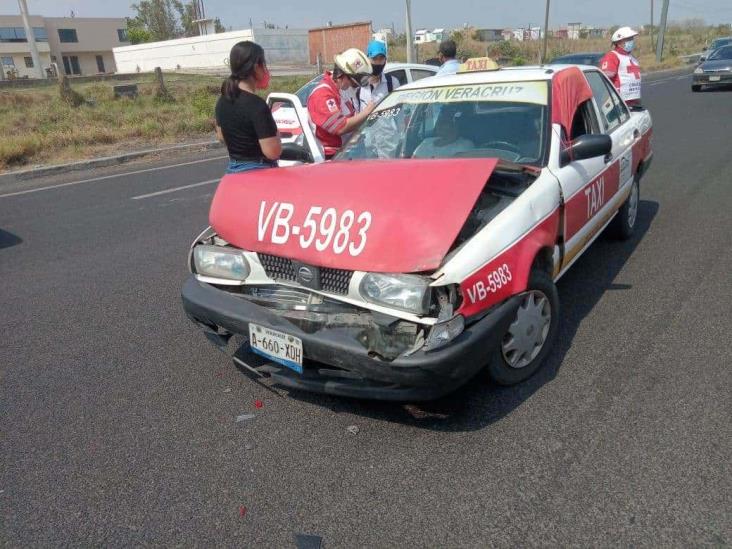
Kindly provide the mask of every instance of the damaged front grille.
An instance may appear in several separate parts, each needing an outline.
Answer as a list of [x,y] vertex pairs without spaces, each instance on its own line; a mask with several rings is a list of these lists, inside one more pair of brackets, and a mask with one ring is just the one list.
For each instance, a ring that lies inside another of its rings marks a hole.
[[[258,253],[258,258],[268,277],[274,280],[296,282],[298,281],[295,265],[290,259],[262,253]],[[326,292],[347,296],[351,279],[354,271],[323,267],[320,270],[320,277],[321,289]]]

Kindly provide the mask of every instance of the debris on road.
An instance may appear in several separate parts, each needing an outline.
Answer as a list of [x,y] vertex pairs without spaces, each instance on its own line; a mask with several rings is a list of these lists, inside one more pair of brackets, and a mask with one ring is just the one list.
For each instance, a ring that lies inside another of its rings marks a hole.
[[239,516],[242,518],[246,516],[248,510],[246,506],[241,505],[239,509]]
[[228,387],[223,390],[224,393],[231,393],[232,391],[233,390],[229,387]]
[[347,431],[352,434],[355,435],[359,433],[359,427],[356,425],[352,425],[348,427],[347,426]]
[[244,414],[237,416],[236,421],[237,422],[241,422],[253,419],[256,416],[253,414]]
[[263,408],[264,404],[263,401],[259,400],[255,400],[255,408],[259,409]]

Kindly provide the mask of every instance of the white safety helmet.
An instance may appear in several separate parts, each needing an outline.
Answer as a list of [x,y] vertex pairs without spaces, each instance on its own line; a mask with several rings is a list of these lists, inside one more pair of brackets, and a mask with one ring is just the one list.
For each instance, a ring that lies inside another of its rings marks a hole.
[[350,76],[365,75],[370,75],[372,72],[372,66],[370,61],[364,52],[356,48],[352,48],[334,56],[334,61],[336,66],[346,74]]
[[614,32],[611,39],[612,43],[616,43],[638,35],[639,33],[630,27],[625,26],[620,28]]

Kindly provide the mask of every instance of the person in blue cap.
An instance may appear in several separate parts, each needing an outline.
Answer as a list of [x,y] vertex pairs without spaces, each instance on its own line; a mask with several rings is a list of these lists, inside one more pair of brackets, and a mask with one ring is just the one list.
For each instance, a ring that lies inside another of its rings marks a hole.
[[357,89],[357,102],[360,110],[370,103],[377,103],[389,93],[398,88],[400,84],[398,80],[394,77],[390,77],[384,74],[384,69],[387,62],[387,47],[384,42],[376,40],[371,40],[368,45],[366,54],[370,61],[372,66],[372,76],[368,79],[368,83]]

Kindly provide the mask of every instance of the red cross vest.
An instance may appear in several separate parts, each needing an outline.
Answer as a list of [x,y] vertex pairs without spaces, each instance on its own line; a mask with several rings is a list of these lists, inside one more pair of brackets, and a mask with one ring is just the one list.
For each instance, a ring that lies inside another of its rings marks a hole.
[[626,102],[641,99],[641,76],[639,63],[635,57],[629,54],[623,54],[614,50],[612,53],[617,56],[619,63],[617,73],[617,78],[619,82],[618,90],[621,96]]

